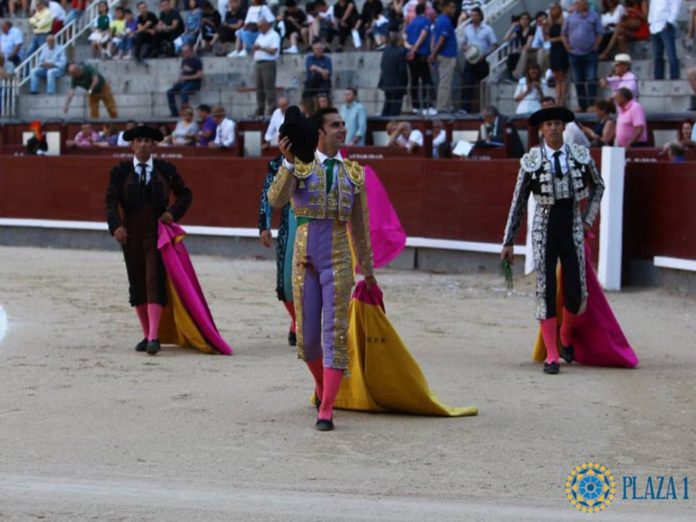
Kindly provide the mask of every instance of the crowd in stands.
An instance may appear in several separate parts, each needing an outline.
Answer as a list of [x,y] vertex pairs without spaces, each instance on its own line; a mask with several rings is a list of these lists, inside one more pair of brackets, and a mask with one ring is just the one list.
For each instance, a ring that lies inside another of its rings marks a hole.
[[[399,118],[408,94],[412,112],[423,115],[481,113],[479,83],[490,74],[488,57],[503,45],[507,47],[505,81],[517,83],[513,96],[518,114],[528,114],[549,103],[569,106],[573,88],[576,96],[575,112],[594,112],[598,119],[596,126],[578,128],[574,140],[586,144],[616,144],[636,147],[645,144],[645,112],[640,102],[639,79],[631,69],[631,55],[641,50],[642,41],[651,45],[652,79],[681,78],[680,64],[677,55],[680,0],[562,0],[533,15],[524,11],[515,15],[507,32],[498,36],[485,19],[481,1],[473,0],[365,0],[359,9],[354,0],[275,1],[266,5],[265,0],[160,0],[158,13],[151,12],[145,2],[136,4],[136,14],[121,4],[110,10],[106,1],[100,1],[89,39],[94,59],[132,59],[147,66],[147,59],[181,56],[181,76],[166,94],[170,112],[188,131],[195,124],[189,96],[204,87],[205,56],[215,55],[254,61],[256,93],[256,116],[272,117],[271,128],[277,128],[279,116],[284,110],[276,98],[276,72],[279,55],[304,53],[303,108],[307,113],[332,103],[332,54],[351,49],[383,53],[378,88],[385,92],[381,116]],[[14,66],[45,43],[37,66],[31,73],[30,93],[38,93],[44,78],[48,95],[56,92],[56,81],[67,72],[72,78],[66,108],[78,86],[89,93],[90,112],[94,118],[102,101],[113,118],[117,114],[115,101],[108,85],[90,65],[68,65],[64,50],[52,37],[63,25],[82,16],[90,0],[32,0],[3,0],[1,6],[12,16],[25,12],[34,33],[25,51],[24,35],[7,19],[0,30],[0,78],[11,75]],[[348,140],[355,145],[364,144],[366,114],[355,89],[346,89],[342,115],[353,131]],[[229,121],[220,108],[208,109],[210,122],[219,120],[225,129],[221,138],[213,134],[186,141],[229,147]],[[389,142],[409,149],[419,146],[418,139],[403,121],[390,126]],[[696,10],[691,11],[683,45],[688,49],[695,30]],[[611,59],[614,72],[600,79],[599,62]],[[173,132],[170,141],[178,144],[192,135]],[[696,94],[696,68],[686,74]],[[205,134],[213,124],[198,123]],[[266,136],[265,144],[275,144],[274,135]]]

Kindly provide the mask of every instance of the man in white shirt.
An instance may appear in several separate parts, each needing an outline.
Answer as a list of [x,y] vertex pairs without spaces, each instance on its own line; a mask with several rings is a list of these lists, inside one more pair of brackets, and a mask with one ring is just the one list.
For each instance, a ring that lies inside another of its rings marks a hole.
[[286,110],[289,104],[286,97],[279,97],[277,101],[277,107],[272,115],[264,136],[263,148],[267,148],[271,146],[278,146],[278,135],[280,127],[284,122]]
[[274,108],[276,83],[276,67],[280,49],[281,39],[278,33],[271,28],[271,24],[264,18],[260,18],[258,24],[260,33],[253,46],[255,66],[256,80],[257,107],[256,116],[271,115]]
[[63,27],[66,16],[66,12],[58,1],[50,0],[48,6],[53,16],[53,23],[52,30],[53,34],[59,31]]
[[6,60],[5,69],[8,74],[13,74],[15,66],[19,65],[20,61],[20,57],[19,53],[23,43],[23,37],[22,33],[17,27],[13,27],[11,21],[7,20],[2,23],[2,28],[0,31],[0,53],[3,54]]
[[64,75],[67,62],[63,46],[57,45],[55,39],[55,35],[48,35],[46,42],[46,46],[41,50],[39,58],[39,66],[31,70],[31,77],[30,94],[39,94],[39,84],[40,78],[47,78],[47,94],[51,95],[56,93],[56,80]]
[[670,67],[670,79],[679,79],[679,62],[676,51],[676,25],[681,5],[681,0],[651,0],[649,5],[648,22],[653,46],[654,76],[657,81],[665,78],[664,63],[664,55],[665,49]]
[[410,153],[417,147],[422,147],[424,143],[423,133],[417,129],[413,129],[410,123],[406,121],[398,123],[393,122],[388,125],[387,130],[389,137],[387,144],[388,147],[395,146],[403,147]]
[[483,22],[484,16],[480,8],[476,7],[470,10],[471,23],[464,28],[464,48],[465,54],[470,47],[478,47],[479,53],[477,61],[466,61],[462,75],[462,108],[469,113],[478,108],[474,101],[478,85],[489,73],[489,66],[486,58],[498,45],[495,33],[491,26]]
[[214,106],[211,112],[213,118],[217,126],[216,129],[215,139],[209,143],[209,147],[218,148],[230,148],[234,145],[236,138],[235,131],[236,125],[233,120],[226,118],[225,109],[221,106]]

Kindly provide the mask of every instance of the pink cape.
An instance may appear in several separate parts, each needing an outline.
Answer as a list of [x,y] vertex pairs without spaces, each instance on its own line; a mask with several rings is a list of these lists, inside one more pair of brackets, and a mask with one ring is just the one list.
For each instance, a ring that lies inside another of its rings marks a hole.
[[[374,267],[379,268],[388,264],[396,258],[404,249],[406,242],[406,234],[390,201],[387,193],[374,170],[370,166],[365,166],[365,189],[367,193],[367,198],[369,213],[370,236],[373,253]],[[359,267],[355,268],[359,273]]]
[[183,240],[185,232],[176,222],[169,225],[158,224],[158,245],[169,281],[178,298],[206,343],[218,353],[232,356],[233,350],[221,336],[215,324],[201,288]]
[[[586,365],[612,367],[623,367],[632,368],[637,366],[639,361],[623,332],[612,310],[600,285],[591,261],[592,255],[587,242],[585,242],[585,259],[588,297],[586,311],[575,319],[572,330],[574,353],[574,361]],[[534,355],[534,359],[538,361],[544,359],[546,350],[539,333]],[[559,326],[562,321],[562,314],[559,314]],[[557,308],[562,311],[562,306]]]

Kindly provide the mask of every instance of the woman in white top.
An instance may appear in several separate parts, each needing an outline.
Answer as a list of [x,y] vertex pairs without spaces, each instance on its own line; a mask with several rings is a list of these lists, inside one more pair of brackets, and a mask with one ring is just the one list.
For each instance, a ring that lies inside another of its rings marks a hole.
[[541,108],[541,101],[544,96],[543,90],[545,81],[542,77],[540,65],[534,63],[530,63],[527,68],[526,75],[519,80],[517,89],[514,94],[514,99],[518,104],[515,114],[523,114],[535,112]]
[[181,120],[178,121],[174,130],[171,135],[172,139],[172,144],[176,146],[182,146],[193,145],[195,139],[198,131],[198,126],[193,117],[194,117],[193,110],[189,107],[187,107],[181,111]]

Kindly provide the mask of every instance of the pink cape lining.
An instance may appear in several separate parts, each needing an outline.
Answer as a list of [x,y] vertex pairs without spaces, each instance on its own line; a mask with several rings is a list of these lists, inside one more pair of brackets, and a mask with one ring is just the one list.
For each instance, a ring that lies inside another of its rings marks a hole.
[[216,351],[225,355],[233,355],[233,350],[221,336],[215,324],[201,288],[183,240],[185,232],[176,222],[166,226],[160,222],[158,226],[158,245],[167,274],[181,302],[207,343]]
[[[374,267],[379,268],[388,264],[396,258],[404,249],[406,242],[406,234],[390,201],[388,195],[375,171],[369,166],[364,166],[365,174],[365,188],[367,195],[369,214],[370,237],[373,254]],[[356,271],[360,271],[356,265]]]

